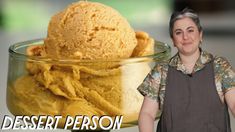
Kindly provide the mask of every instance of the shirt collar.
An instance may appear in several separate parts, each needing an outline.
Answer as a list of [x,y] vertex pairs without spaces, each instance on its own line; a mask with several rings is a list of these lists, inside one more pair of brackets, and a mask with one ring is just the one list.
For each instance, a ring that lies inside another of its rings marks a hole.
[[[212,54],[209,53],[200,49],[200,55],[197,61],[196,62],[195,67],[194,65],[193,73],[198,71],[205,67],[205,64],[209,63],[213,58]],[[177,69],[177,70],[181,71],[186,74],[189,74],[189,72],[187,71],[180,58],[179,53],[178,53],[170,59],[169,64],[171,66]]]

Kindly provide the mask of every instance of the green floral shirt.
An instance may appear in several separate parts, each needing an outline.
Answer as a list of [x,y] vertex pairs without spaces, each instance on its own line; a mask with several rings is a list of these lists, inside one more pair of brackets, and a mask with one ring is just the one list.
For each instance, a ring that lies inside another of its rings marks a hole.
[[[163,105],[164,100],[166,84],[166,79],[169,65],[184,73],[184,74],[188,74],[188,72],[185,67],[182,63],[180,59],[179,54],[174,55],[169,61],[160,63],[157,64],[147,76],[144,80],[143,82],[138,88],[139,91],[142,95],[147,96],[159,102],[159,106],[161,110]],[[233,88],[235,88],[235,70],[234,70],[226,59],[222,57],[214,57],[214,62],[215,82],[217,91],[219,96],[221,100],[221,102],[224,102],[224,94],[228,91]],[[196,63],[194,67],[193,72],[194,73],[204,68],[205,65],[213,59],[213,56],[209,53],[205,51],[201,51],[200,56]]]

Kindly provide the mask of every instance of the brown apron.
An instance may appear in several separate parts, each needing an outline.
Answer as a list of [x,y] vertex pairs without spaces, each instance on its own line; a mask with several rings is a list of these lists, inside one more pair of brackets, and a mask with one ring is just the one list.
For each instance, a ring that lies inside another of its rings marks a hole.
[[209,62],[204,68],[197,72],[192,75],[188,75],[181,72],[170,66],[167,74],[167,83],[166,88],[165,99],[163,107],[163,111],[157,127],[157,132],[231,132],[230,122],[229,115],[226,104],[222,103],[216,90],[214,75],[213,61]]

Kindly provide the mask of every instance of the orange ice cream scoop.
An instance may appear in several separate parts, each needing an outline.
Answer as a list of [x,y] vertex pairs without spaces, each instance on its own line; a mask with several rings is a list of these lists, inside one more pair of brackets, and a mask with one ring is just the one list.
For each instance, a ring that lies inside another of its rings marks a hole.
[[[127,126],[136,125],[139,113],[143,99],[143,97],[136,89],[142,82],[151,69],[151,66],[155,63],[154,58],[154,39],[147,33],[143,31],[134,31],[130,26],[125,18],[112,8],[102,4],[93,2],[81,1],[69,6],[64,10],[52,17],[48,29],[48,34],[43,43],[27,47],[25,51],[29,58],[23,62],[25,65],[24,73],[16,78],[8,88],[8,106],[11,112],[15,115],[62,115],[62,119],[59,123],[59,127],[63,128],[64,122],[67,116],[86,115],[90,117],[94,115],[99,116],[107,115],[113,118],[117,115],[123,115],[123,124]],[[37,62],[30,58],[38,58]],[[51,58],[59,60],[51,60]]]
[[67,58],[90,59],[90,60],[97,59],[108,59],[129,58],[137,44],[137,41],[134,30],[131,27],[125,18],[120,15],[117,11],[110,7],[99,3],[93,2],[82,1],[71,4],[66,9],[52,17],[48,29],[48,34],[45,40],[45,49],[48,56],[55,58]]

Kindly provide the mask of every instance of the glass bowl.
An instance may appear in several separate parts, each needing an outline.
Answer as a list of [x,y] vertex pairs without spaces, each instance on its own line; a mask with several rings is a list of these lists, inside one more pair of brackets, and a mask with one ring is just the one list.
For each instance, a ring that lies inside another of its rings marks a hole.
[[26,51],[29,46],[43,45],[43,39],[38,39],[14,44],[9,49],[9,57],[7,91],[7,105],[10,112],[14,115],[26,115],[30,116],[35,115],[37,116],[42,115],[61,115],[62,119],[57,127],[62,128],[66,117],[69,116],[84,115],[91,117],[95,115],[100,117],[106,115],[112,117],[119,115],[123,116],[122,124],[121,127],[129,127],[137,124],[138,116],[142,103],[143,99],[142,95],[137,91],[137,87],[141,84],[143,80],[155,64],[168,59],[170,56],[170,47],[166,44],[155,40],[154,49],[154,54],[146,56],[129,58],[130,59],[104,60],[84,60],[70,59],[56,60],[49,58],[34,56],[27,56]]

